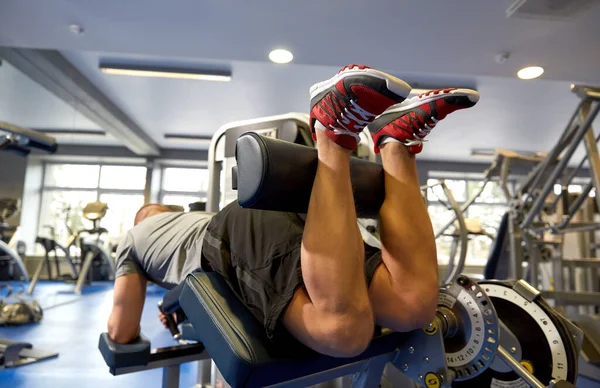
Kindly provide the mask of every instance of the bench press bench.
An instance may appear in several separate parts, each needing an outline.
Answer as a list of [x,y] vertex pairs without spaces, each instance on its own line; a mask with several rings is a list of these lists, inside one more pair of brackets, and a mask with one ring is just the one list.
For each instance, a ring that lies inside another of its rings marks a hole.
[[[432,388],[449,387],[453,380],[467,380],[478,375],[488,368],[498,350],[498,323],[492,304],[480,287],[471,279],[461,276],[453,283],[446,285],[440,292],[455,297],[456,303],[440,307],[435,319],[429,327],[407,333],[398,333],[383,329],[375,336],[366,351],[354,358],[335,358],[317,353],[290,338],[282,342],[268,340],[263,327],[237,297],[224,279],[217,273],[196,272],[189,275],[182,284],[167,293],[168,305],[164,312],[173,312],[180,308],[193,327],[198,344],[175,347],[190,353],[187,358],[171,348],[174,358],[172,364],[159,357],[170,350],[151,351],[149,342],[142,337],[130,344],[115,344],[106,333],[101,334],[99,348],[112,373],[116,375],[162,366],[167,368],[163,381],[163,387],[174,387],[178,381],[168,378],[169,372],[174,374],[175,362],[186,362],[212,358],[227,383],[234,387],[304,387],[351,374],[353,387],[378,387],[385,366],[390,363],[418,384]],[[237,140],[237,180],[238,200],[241,206],[269,210],[306,212],[313,179],[316,172],[316,149],[262,137],[254,133],[247,133]],[[474,361],[459,367],[449,368],[447,364],[444,337],[452,343],[453,333],[460,332],[463,337],[470,337],[473,323],[464,326],[466,320],[454,306],[460,307],[459,294],[471,298],[468,306],[487,320],[482,331],[488,340],[484,349],[480,347]],[[381,165],[357,159],[351,162],[351,172],[358,215],[363,217],[376,216],[384,197]],[[497,354],[532,386],[545,387],[504,351]],[[285,186],[280,185],[286,175]]]

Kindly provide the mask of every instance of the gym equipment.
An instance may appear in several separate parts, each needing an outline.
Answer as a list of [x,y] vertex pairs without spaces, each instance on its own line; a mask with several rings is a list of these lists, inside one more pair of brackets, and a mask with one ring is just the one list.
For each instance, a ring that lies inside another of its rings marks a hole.
[[[33,131],[24,129],[4,122],[0,122],[0,150],[5,150],[13,152],[26,157],[31,151],[31,149],[38,149],[48,153],[54,153],[57,149],[57,145],[55,139],[40,133]],[[57,357],[59,353],[42,351],[38,349],[34,349],[31,343],[18,342],[5,339],[0,339],[0,369],[25,365],[51,358]],[[0,250],[7,252],[21,272],[21,276],[23,280],[28,281],[28,275],[23,264],[21,257],[11,248],[4,241],[0,240]]]
[[[49,153],[54,153],[57,149],[57,145],[55,139],[40,133],[22,128],[16,126],[5,122],[0,121],[0,151],[10,151],[22,156],[27,156],[31,151],[31,149],[37,149]],[[16,233],[11,240],[15,240],[7,243],[0,239],[0,249],[19,270],[21,279],[25,281],[29,281],[29,276],[24,265],[21,255],[15,250],[16,240]],[[0,222],[3,234],[6,229],[5,221],[8,217],[8,213],[15,214],[16,210],[13,202],[9,207],[5,201],[4,203],[0,203],[3,207],[0,211],[1,215]]]
[[13,341],[6,339],[0,339],[0,369],[4,369],[8,368],[21,366],[57,357],[59,353],[53,352],[48,352],[33,348],[32,344],[24,342]]
[[8,294],[0,299],[0,325],[8,326],[11,325],[20,325],[38,322],[43,318],[43,312],[41,306],[34,300],[28,301],[21,297],[21,292],[17,293],[13,293],[13,288],[8,285],[0,285],[0,289],[6,288]]
[[[78,271],[75,263],[70,254],[69,249],[61,245],[53,238],[42,237],[38,236],[36,239],[36,243],[40,244],[44,250],[44,257],[40,262],[34,273],[28,288],[27,293],[31,295],[32,294],[45,266],[48,277],[48,280],[65,280],[76,279],[78,276]],[[72,275],[62,275],[61,273],[59,259],[62,258],[68,262],[71,268]],[[56,277],[53,273],[51,266],[51,261],[53,261],[55,265]],[[69,248],[72,246],[69,243]]]
[[84,283],[87,282],[91,283],[93,277],[92,264],[102,272],[102,267],[107,268],[107,273],[100,273],[100,277],[105,280],[113,280],[116,272],[115,265],[111,256],[110,251],[106,249],[101,241],[102,235],[109,233],[106,229],[99,226],[99,222],[106,214],[108,210],[108,204],[101,202],[91,202],[86,205],[82,211],[85,218],[93,222],[93,228],[79,231],[77,237],[78,244],[81,250],[81,266],[74,291],[75,294],[80,294]]
[[[342,359],[321,355],[299,344],[292,338],[268,340],[263,327],[237,297],[219,274],[198,272],[189,275],[183,284],[167,293],[170,301],[176,299],[205,349],[196,349],[197,360],[208,353],[227,382],[234,387],[255,387],[272,386],[303,387],[352,374],[352,385],[358,387],[376,387],[382,378],[385,365],[389,363],[418,384],[433,387],[465,386],[489,387],[506,386],[519,387],[574,386],[577,370],[576,356],[579,352],[581,331],[550,308],[537,291],[525,282],[487,282],[480,284],[465,276],[460,276],[440,289],[439,305],[434,321],[426,328],[408,333],[396,333],[384,329],[376,335],[367,350],[358,357]],[[237,187],[239,195],[238,202],[243,206],[268,210],[306,212],[316,167],[316,149],[249,133],[238,138],[236,152],[238,169],[233,187]],[[381,199],[383,186],[377,184],[383,176],[379,165],[354,159],[351,164],[351,176],[358,210],[364,214],[375,214]],[[139,352],[139,342],[117,346],[104,334],[100,341],[100,350],[114,374],[122,367],[132,367],[126,354]],[[173,302],[163,304],[165,313],[174,312]],[[135,368],[151,365],[145,355]],[[121,364],[115,360],[117,355],[122,356]],[[539,342],[532,347],[532,338]]]
[[[4,280],[17,280],[22,279],[28,281],[28,275],[22,259],[25,250],[17,239],[17,227],[11,226],[6,221],[16,215],[20,207],[20,200],[12,198],[0,198],[0,267],[3,273],[1,277]],[[15,273],[15,266],[18,271],[18,273]]]
[[[542,289],[542,295],[556,307],[565,310],[568,316],[583,329],[585,336],[584,344],[596,343],[600,333],[600,325],[591,325],[578,313],[598,314],[600,305],[600,259],[596,255],[596,244],[586,244],[586,238],[593,243],[596,231],[600,229],[600,223],[593,221],[593,211],[589,211],[585,204],[594,201],[596,209],[600,208],[600,158],[598,151],[599,136],[595,134],[592,124],[600,109],[600,88],[573,85],[572,90],[581,100],[557,143],[520,184],[518,190],[512,194],[508,215],[499,232],[504,239],[499,239],[491,257],[492,272],[499,273],[498,268],[507,267],[506,278],[520,278],[524,276],[534,287]],[[580,370],[592,370],[586,375],[600,383],[600,360],[594,346],[585,346],[580,363]],[[571,258],[563,257],[565,234],[576,232],[584,242],[583,257]],[[580,179],[585,175],[587,179],[580,194],[571,194],[568,189],[576,177]],[[575,154],[578,148],[585,149],[585,155],[577,160]],[[582,221],[577,219],[581,213],[589,215]],[[509,260],[503,260],[502,254],[508,252]],[[560,187],[559,193],[555,193],[555,187]],[[596,195],[591,198],[592,190]]]

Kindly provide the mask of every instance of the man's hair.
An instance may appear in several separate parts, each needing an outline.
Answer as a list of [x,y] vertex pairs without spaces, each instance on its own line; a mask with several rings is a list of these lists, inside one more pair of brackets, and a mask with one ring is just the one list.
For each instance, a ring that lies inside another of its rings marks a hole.
[[137,225],[147,218],[153,215],[165,212],[170,212],[172,211],[169,207],[159,204],[152,203],[142,206],[135,215],[134,226]]

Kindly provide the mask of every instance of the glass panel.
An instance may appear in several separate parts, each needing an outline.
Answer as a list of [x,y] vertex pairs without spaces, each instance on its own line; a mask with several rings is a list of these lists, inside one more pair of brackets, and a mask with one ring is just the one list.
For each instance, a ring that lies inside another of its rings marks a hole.
[[492,243],[492,239],[486,236],[471,236],[468,244],[468,248],[466,261],[467,265],[485,265],[487,262]]
[[208,170],[204,169],[184,168],[173,168],[169,167],[164,169],[163,184],[163,191],[170,191],[195,192],[206,192],[208,189]]
[[[477,203],[506,203],[507,200],[498,182],[489,182],[485,187],[483,191],[479,197],[474,201]],[[476,195],[483,185],[483,181],[469,181],[467,182],[469,198],[471,198]]]
[[166,205],[179,205],[184,207],[185,211],[189,211],[189,204],[194,202],[201,201],[206,201],[206,198],[201,198],[200,196],[174,195],[165,194],[161,202]]
[[72,232],[92,227],[92,223],[84,218],[82,214],[83,207],[89,202],[95,201],[97,195],[95,191],[76,191],[46,190],[43,194],[39,224],[38,235],[52,238],[62,245],[66,245]]
[[98,186],[98,182],[100,167],[99,165],[56,164],[47,164],[45,171],[45,186],[71,188],[95,188]]
[[108,204],[108,211],[105,217],[100,221],[100,225],[108,230],[108,236],[111,244],[118,244],[119,240],[127,231],[133,227],[135,215],[139,209],[144,203],[144,196],[141,194],[102,194],[99,200]]
[[120,189],[143,190],[145,186],[146,176],[146,168],[139,166],[102,166],[100,177],[100,187],[104,189]]

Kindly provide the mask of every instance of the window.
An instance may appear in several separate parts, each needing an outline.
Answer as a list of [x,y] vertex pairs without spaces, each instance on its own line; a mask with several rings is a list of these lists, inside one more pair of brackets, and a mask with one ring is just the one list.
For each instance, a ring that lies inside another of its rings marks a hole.
[[161,189],[159,198],[161,203],[169,205],[178,205],[183,206],[186,211],[189,211],[189,204],[200,201],[205,202],[207,194],[209,182],[208,169],[191,168],[166,167],[163,169]]
[[[498,182],[489,182],[485,187],[482,193],[466,211],[465,218],[474,220],[479,222],[483,231],[491,236],[495,236],[502,217],[507,210],[507,200],[501,187]],[[432,222],[433,228],[436,233],[454,217],[454,211],[447,209],[448,201],[439,185],[427,191],[428,209]],[[485,235],[470,235],[468,244],[466,261],[467,265],[484,265],[487,261],[492,242],[491,238]],[[483,181],[474,179],[447,179],[446,184],[451,191],[457,202],[461,205],[477,194],[483,185]],[[452,241],[452,236],[440,236],[436,241],[439,263],[447,263],[451,253]],[[440,182],[436,179],[428,179],[428,186]],[[447,233],[452,232],[452,228],[448,228]],[[508,182],[512,189],[513,182]]]
[[38,235],[51,237],[61,244],[66,244],[73,232],[92,227],[92,222],[83,217],[82,210],[88,202],[99,201],[109,204],[106,216],[100,221],[100,225],[109,231],[108,238],[112,244],[116,244],[124,233],[133,226],[133,220],[136,212],[144,203],[144,191],[146,175],[146,168],[138,166],[95,165],[79,164],[46,164],[44,168],[44,183],[42,189],[42,199],[38,227]]

